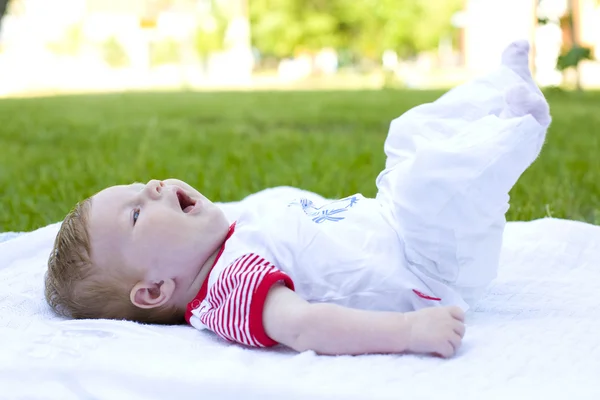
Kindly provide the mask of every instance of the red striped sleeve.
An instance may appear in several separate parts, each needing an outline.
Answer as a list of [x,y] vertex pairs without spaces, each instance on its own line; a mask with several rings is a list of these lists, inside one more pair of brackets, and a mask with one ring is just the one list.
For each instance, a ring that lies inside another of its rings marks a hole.
[[251,253],[240,257],[222,271],[216,281],[208,291],[204,302],[206,306],[199,309],[196,314],[201,322],[209,329],[224,339],[254,347],[266,347],[278,344],[268,337],[263,326],[262,319],[264,304],[269,290],[276,282],[282,282],[293,291],[294,287],[291,278],[257,254]]

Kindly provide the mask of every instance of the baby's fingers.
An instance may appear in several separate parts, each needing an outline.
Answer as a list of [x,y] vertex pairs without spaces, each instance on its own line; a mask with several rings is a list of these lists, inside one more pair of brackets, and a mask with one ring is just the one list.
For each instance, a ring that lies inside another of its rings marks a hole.
[[463,310],[461,308],[457,307],[451,307],[449,311],[450,311],[450,315],[455,319],[460,320],[458,321],[464,322],[465,318],[465,314]]
[[463,338],[465,333],[466,328],[464,324],[464,323],[456,321],[453,328],[454,332],[462,338]]
[[460,335],[456,334],[455,334],[450,338],[450,342],[453,348],[453,354],[457,351],[460,346],[462,342],[462,338]]
[[455,348],[451,341],[443,341],[438,347],[438,349],[434,354],[440,357],[445,358],[450,358],[455,352]]

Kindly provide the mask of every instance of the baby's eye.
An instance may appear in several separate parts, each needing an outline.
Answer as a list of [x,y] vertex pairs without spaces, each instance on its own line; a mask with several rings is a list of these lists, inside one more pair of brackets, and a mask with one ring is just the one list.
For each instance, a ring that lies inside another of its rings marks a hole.
[[133,214],[133,223],[135,226],[135,222],[136,224],[138,217],[139,219],[140,209],[134,209]]

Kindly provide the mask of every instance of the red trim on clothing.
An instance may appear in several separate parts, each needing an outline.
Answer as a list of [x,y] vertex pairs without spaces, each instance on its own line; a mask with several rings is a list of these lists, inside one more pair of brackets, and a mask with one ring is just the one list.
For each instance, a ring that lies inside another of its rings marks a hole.
[[236,222],[233,222],[230,226],[226,237],[223,244],[220,249],[198,293],[192,301],[188,303],[186,308],[185,319],[189,325],[192,314],[192,311],[200,306],[201,302],[206,298],[208,286],[208,282],[210,274],[223,253],[227,241],[233,234],[235,230]]
[[266,276],[256,289],[251,299],[249,319],[249,328],[250,332],[259,343],[266,347],[277,345],[278,343],[270,338],[264,330],[263,319],[264,304],[269,291],[274,284],[281,281],[291,290],[295,290],[293,282],[290,277],[283,272],[279,271]]
[[440,298],[429,296],[415,289],[413,289],[413,292],[418,296],[424,299],[429,300],[437,301],[441,301],[442,299]]

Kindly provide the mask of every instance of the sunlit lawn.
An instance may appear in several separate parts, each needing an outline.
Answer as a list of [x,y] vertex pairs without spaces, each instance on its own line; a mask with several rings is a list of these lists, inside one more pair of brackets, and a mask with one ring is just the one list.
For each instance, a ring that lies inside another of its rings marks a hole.
[[[331,197],[359,192],[372,197],[375,193],[374,179],[384,163],[383,144],[390,120],[415,105],[435,99],[441,92],[388,91],[216,93],[143,93],[0,100],[0,231],[31,230],[60,220],[74,203],[108,185],[159,178],[176,177],[188,181],[216,201],[236,200],[261,189],[278,185],[293,185]],[[600,128],[600,93],[581,94],[549,93],[554,119],[543,154],[512,191],[512,206],[508,216],[510,220],[527,220],[550,215],[599,223],[600,163],[598,157]]]

